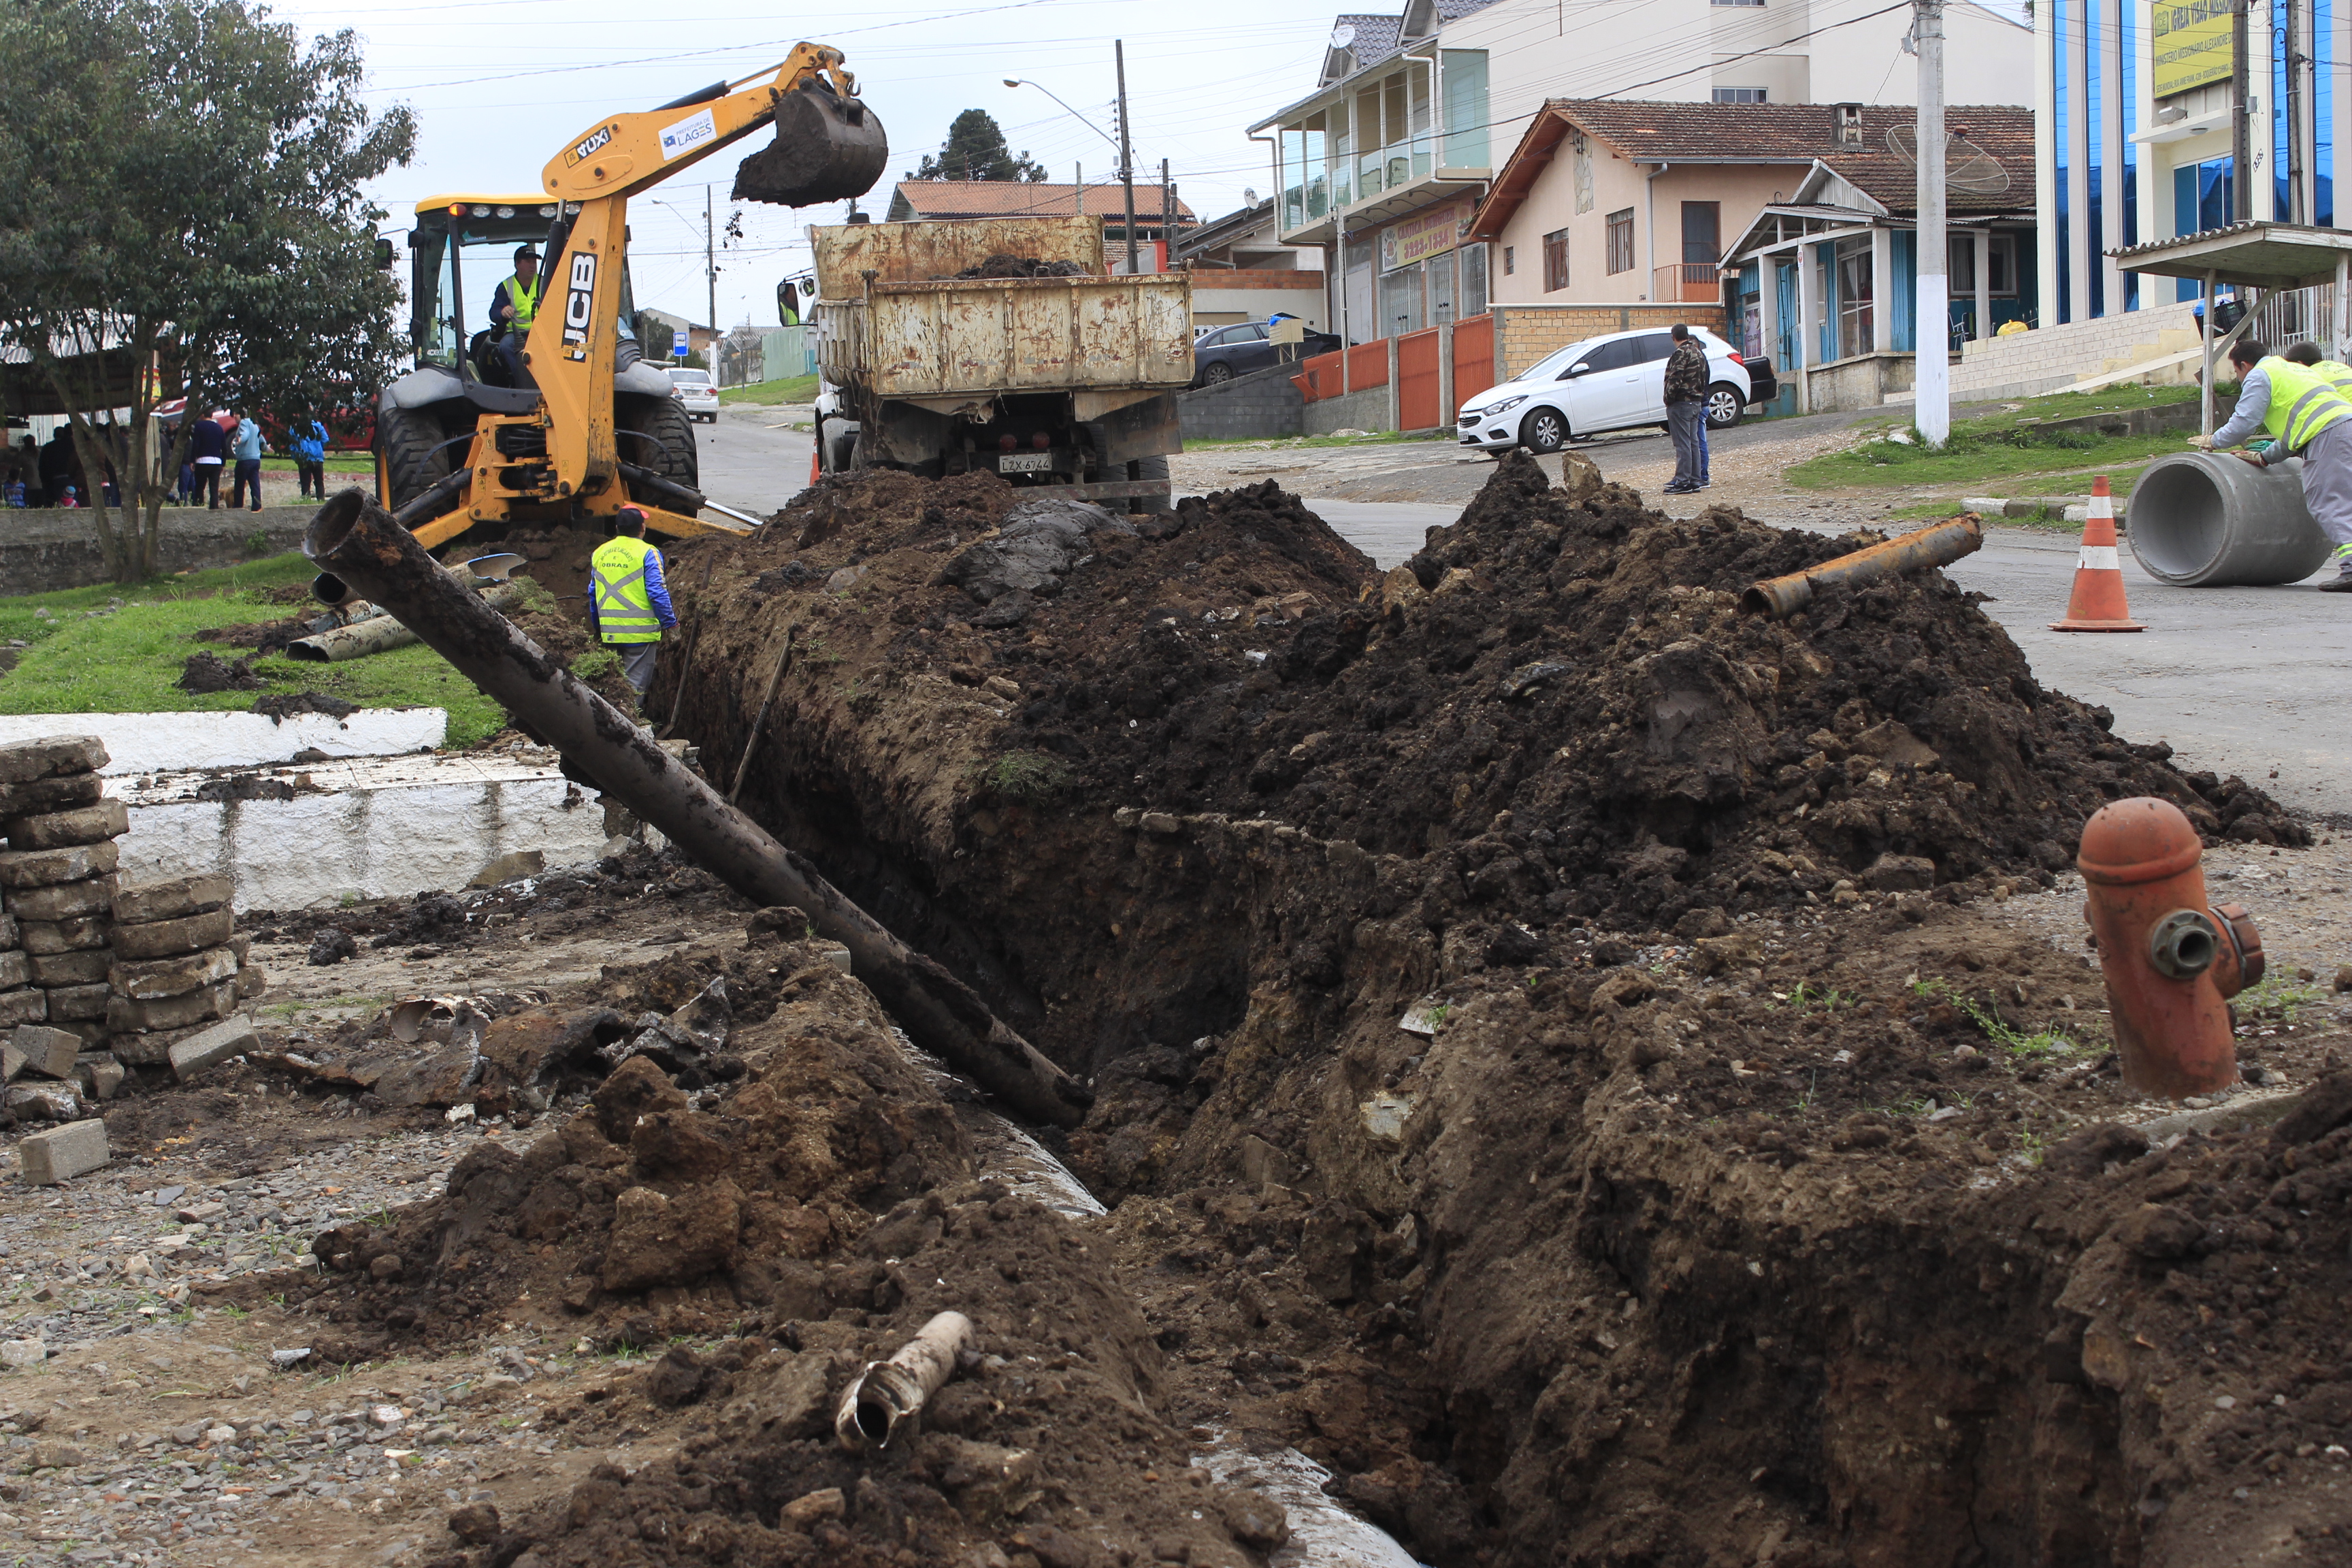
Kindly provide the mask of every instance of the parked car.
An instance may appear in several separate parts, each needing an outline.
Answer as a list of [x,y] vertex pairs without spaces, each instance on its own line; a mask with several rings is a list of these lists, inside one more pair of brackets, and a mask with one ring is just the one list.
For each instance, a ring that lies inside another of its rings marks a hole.
[[676,396],[682,402],[690,420],[715,423],[719,410],[719,399],[709,372],[699,369],[673,369],[668,372]]
[[[1497,452],[1519,446],[1538,453],[1557,451],[1570,440],[1608,431],[1666,424],[1663,367],[1674,346],[1668,331],[1653,330],[1606,334],[1566,346],[1508,382],[1476,395],[1463,405],[1455,421],[1461,445]],[[1748,405],[1771,396],[1769,378],[1760,393],[1741,355],[1727,342],[1705,329],[1692,329],[1706,349],[1710,368],[1705,411],[1709,428],[1723,429],[1738,425]]]
[[1335,351],[1342,345],[1338,336],[1309,328],[1295,352],[1276,346],[1270,340],[1270,323],[1262,320],[1213,329],[1196,337],[1194,343],[1195,369],[1192,386],[1213,385],[1277,364],[1286,353],[1293,361]]

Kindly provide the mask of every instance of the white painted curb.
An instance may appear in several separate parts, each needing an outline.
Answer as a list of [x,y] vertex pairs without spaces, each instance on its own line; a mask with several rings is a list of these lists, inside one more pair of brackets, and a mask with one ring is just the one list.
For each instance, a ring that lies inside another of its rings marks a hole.
[[439,748],[446,739],[447,711],[440,708],[362,709],[341,720],[307,713],[278,721],[253,712],[106,713],[0,715],[0,745],[58,735],[95,734],[104,742],[111,759],[102,772],[110,776],[287,763],[307,749],[335,757],[386,756]]

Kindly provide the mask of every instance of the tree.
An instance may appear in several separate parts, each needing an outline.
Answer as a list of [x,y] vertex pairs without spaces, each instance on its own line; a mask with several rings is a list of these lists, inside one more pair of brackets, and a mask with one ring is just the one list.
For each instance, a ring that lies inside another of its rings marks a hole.
[[917,172],[907,177],[924,180],[1042,181],[1047,176],[1043,165],[1032,160],[1025,150],[1016,157],[1010,152],[1003,132],[992,116],[981,109],[969,109],[956,117],[938,156],[925,155]]
[[[0,58],[10,61],[10,86],[0,97],[0,341],[21,352],[70,423],[77,457],[91,479],[90,512],[110,572],[124,582],[158,573],[161,508],[184,458],[190,424],[217,405],[295,421],[363,404],[385,380],[403,344],[394,324],[399,286],[379,264],[375,229],[387,215],[362,197],[362,184],[410,159],[415,125],[405,107],[373,114],[359,100],[363,73],[357,36],[349,29],[309,42],[247,0],[17,0],[0,12]],[[189,410],[163,452],[151,451],[153,409],[176,390]],[[111,468],[126,502],[118,521],[95,477]]]

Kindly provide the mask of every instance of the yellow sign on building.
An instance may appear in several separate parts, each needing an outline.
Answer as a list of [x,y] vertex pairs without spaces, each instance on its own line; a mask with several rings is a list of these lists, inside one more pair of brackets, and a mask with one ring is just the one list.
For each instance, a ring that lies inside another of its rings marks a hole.
[[2204,85],[2229,80],[2232,70],[2231,14],[2229,0],[2186,0],[2178,4],[2158,0],[2151,9],[2152,95],[2158,100]]

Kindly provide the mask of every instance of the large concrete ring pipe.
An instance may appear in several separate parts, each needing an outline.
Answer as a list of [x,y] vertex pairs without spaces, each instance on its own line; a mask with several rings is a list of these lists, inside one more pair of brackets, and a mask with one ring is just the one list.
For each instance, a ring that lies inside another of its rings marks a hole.
[[2320,568],[2331,548],[2306,509],[2301,487],[2301,459],[2260,468],[2234,456],[2192,452],[2159,458],[2145,470],[2128,498],[2126,539],[2138,563],[2158,581],[2177,586],[2271,585],[2297,582]]

